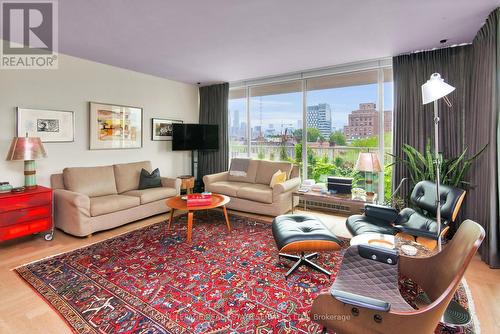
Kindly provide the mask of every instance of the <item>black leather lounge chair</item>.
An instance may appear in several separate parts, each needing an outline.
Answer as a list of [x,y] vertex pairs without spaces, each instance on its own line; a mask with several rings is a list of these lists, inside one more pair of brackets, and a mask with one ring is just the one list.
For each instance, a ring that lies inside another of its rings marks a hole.
[[[353,235],[357,235],[367,233],[395,234],[402,233],[416,237],[421,237],[433,240],[437,240],[437,223],[435,219],[430,217],[435,217],[437,208],[436,201],[436,184],[430,181],[421,181],[415,185],[410,198],[411,202],[418,208],[427,213],[427,216],[411,208],[405,208],[398,213],[394,208],[378,205],[366,204],[364,215],[353,215],[348,218],[346,224],[348,229]],[[448,225],[455,221],[466,193],[464,190],[450,186],[440,185],[441,218],[442,216],[441,236],[445,236]]]

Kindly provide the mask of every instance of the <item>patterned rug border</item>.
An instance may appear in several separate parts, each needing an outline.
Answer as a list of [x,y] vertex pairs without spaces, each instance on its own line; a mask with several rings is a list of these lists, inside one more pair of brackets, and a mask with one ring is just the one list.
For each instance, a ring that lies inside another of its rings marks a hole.
[[[80,319],[77,313],[69,307],[67,307],[67,303],[57,303],[58,307],[51,304],[51,300],[59,300],[61,298],[59,296],[49,289],[46,289],[47,285],[34,276],[27,268],[17,268],[13,269],[16,273],[29,287],[46,304],[58,315],[61,320],[63,320],[72,333],[78,334],[97,333],[96,331],[91,328],[87,326],[90,330],[86,332],[77,332],[66,317],[61,309],[69,309],[72,313],[76,314],[75,319]],[[42,292],[37,290],[37,287],[45,288],[46,296]],[[52,299],[48,295],[51,295],[56,296]]]
[[481,329],[479,320],[476,312],[475,305],[472,293],[468,284],[464,276],[461,281],[463,287],[467,297],[468,307],[469,312],[471,315],[474,326],[474,330],[475,334],[479,334],[481,333]]

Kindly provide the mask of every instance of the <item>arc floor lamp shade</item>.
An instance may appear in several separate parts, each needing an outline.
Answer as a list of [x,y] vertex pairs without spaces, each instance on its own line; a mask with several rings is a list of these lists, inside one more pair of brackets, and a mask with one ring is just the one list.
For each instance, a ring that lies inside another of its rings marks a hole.
[[455,90],[456,88],[446,83],[439,73],[433,73],[428,81],[421,86],[422,90],[422,94],[423,104],[427,104],[435,101],[449,94]]
[[36,179],[36,165],[35,160],[48,157],[39,137],[14,137],[11,144],[6,160],[10,161],[17,160],[24,160],[25,188],[34,188],[37,186]]

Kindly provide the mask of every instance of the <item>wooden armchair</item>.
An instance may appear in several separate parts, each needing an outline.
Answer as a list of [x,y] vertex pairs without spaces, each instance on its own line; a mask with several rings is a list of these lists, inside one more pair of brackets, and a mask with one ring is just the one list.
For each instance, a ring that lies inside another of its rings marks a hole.
[[[454,237],[441,253],[425,258],[413,258],[400,255],[395,251],[362,245],[350,247],[347,251],[336,279],[330,290],[319,295],[313,303],[310,318],[324,327],[324,331],[329,328],[339,334],[360,333],[433,333],[455,292],[471,260],[485,236],[484,228],[469,219],[462,223]],[[430,304],[417,310],[408,305],[401,296],[398,289],[398,274],[408,277],[422,288],[431,300]]]

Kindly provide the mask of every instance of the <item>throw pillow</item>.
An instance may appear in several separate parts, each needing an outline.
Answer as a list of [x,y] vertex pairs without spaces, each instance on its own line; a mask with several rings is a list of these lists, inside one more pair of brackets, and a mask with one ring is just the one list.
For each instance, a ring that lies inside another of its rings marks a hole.
[[159,169],[157,168],[150,173],[147,170],[143,169],[141,171],[139,185],[138,189],[140,190],[144,189],[160,187],[162,186]]
[[275,185],[278,184],[282,183],[286,181],[287,173],[280,170],[278,170],[278,171],[274,173],[271,179],[270,186],[272,188],[274,188]]

